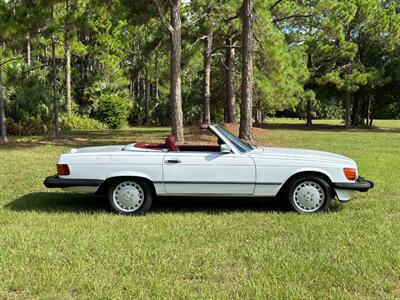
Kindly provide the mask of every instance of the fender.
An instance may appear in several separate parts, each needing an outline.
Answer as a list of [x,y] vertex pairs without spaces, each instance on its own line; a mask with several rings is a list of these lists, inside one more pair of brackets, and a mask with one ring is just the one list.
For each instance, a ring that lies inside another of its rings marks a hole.
[[106,180],[117,177],[138,177],[146,179],[152,183],[154,187],[154,189],[157,195],[160,195],[165,194],[165,189],[163,177],[158,180],[156,180],[152,178],[147,174],[142,172],[132,171],[123,171],[121,172],[116,172],[108,174],[106,178],[104,179]]
[[286,178],[284,182],[279,189],[278,193],[280,192],[282,188],[289,179],[293,176],[300,173],[309,172],[314,172],[324,174],[330,180],[329,184],[331,184],[332,188],[339,200],[339,201],[344,202],[348,202],[351,198],[351,192],[346,190],[339,189],[334,186],[334,181],[330,173],[325,170],[318,168],[300,168],[290,173],[292,174]]
[[118,177],[139,177],[147,179],[152,182],[154,183],[154,179],[153,179],[147,174],[142,172],[132,171],[124,171],[120,172],[116,172],[108,174],[104,179],[106,180],[111,178]]
[[296,169],[289,174],[285,179],[279,189],[278,193],[290,178],[295,175],[300,173],[311,172],[320,173],[328,177],[330,181],[329,183],[331,184],[333,183],[333,179],[330,173],[320,168],[308,167],[304,167]]

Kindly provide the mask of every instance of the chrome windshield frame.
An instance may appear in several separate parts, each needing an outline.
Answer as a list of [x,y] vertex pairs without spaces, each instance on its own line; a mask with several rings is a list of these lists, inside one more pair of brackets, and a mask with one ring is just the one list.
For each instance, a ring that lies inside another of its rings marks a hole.
[[[209,125],[209,129],[218,137],[220,138],[227,144],[231,147],[235,154],[244,154],[249,152],[253,150],[254,146],[251,145],[244,142],[224,127],[221,125]],[[241,148],[245,151],[242,151],[238,148],[237,143],[240,143]],[[235,137],[235,140],[232,140],[229,135],[228,137],[226,134],[227,133],[233,137]]]

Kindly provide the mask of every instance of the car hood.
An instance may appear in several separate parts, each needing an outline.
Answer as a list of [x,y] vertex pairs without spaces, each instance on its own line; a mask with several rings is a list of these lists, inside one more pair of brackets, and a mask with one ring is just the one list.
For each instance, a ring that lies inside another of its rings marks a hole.
[[120,151],[122,150],[124,146],[99,146],[95,147],[85,147],[77,149],[71,149],[71,153],[96,153],[113,152]]
[[292,148],[263,147],[258,147],[248,153],[251,157],[269,157],[279,158],[308,160],[317,161],[336,162],[345,163],[351,165],[356,165],[355,161],[345,156],[323,151]]

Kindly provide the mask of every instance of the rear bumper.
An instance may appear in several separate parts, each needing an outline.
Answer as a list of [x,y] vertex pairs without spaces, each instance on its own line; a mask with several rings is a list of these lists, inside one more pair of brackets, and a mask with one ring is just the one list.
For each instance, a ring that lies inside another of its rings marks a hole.
[[43,184],[48,188],[62,188],[77,187],[86,186],[93,187],[97,187],[101,185],[103,181],[104,180],[92,179],[69,179],[61,178],[57,176],[49,176],[44,180]]
[[365,192],[374,187],[374,183],[371,181],[363,179],[365,178],[359,177],[355,182],[347,183],[333,183],[335,189],[348,190],[352,190],[356,191]]

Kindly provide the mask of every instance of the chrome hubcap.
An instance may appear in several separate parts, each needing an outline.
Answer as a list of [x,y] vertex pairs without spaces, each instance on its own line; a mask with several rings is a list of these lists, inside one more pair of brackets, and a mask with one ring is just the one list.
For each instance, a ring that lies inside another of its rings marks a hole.
[[306,212],[312,212],[316,211],[323,205],[325,198],[325,194],[322,188],[318,183],[311,181],[306,181],[301,183],[295,188],[293,196],[294,203],[297,208],[301,211]]
[[115,205],[122,211],[127,212],[131,212],[135,211],[140,208],[144,201],[144,193],[142,188],[137,183],[130,181],[126,181],[121,183],[114,189],[113,196],[113,200]]

